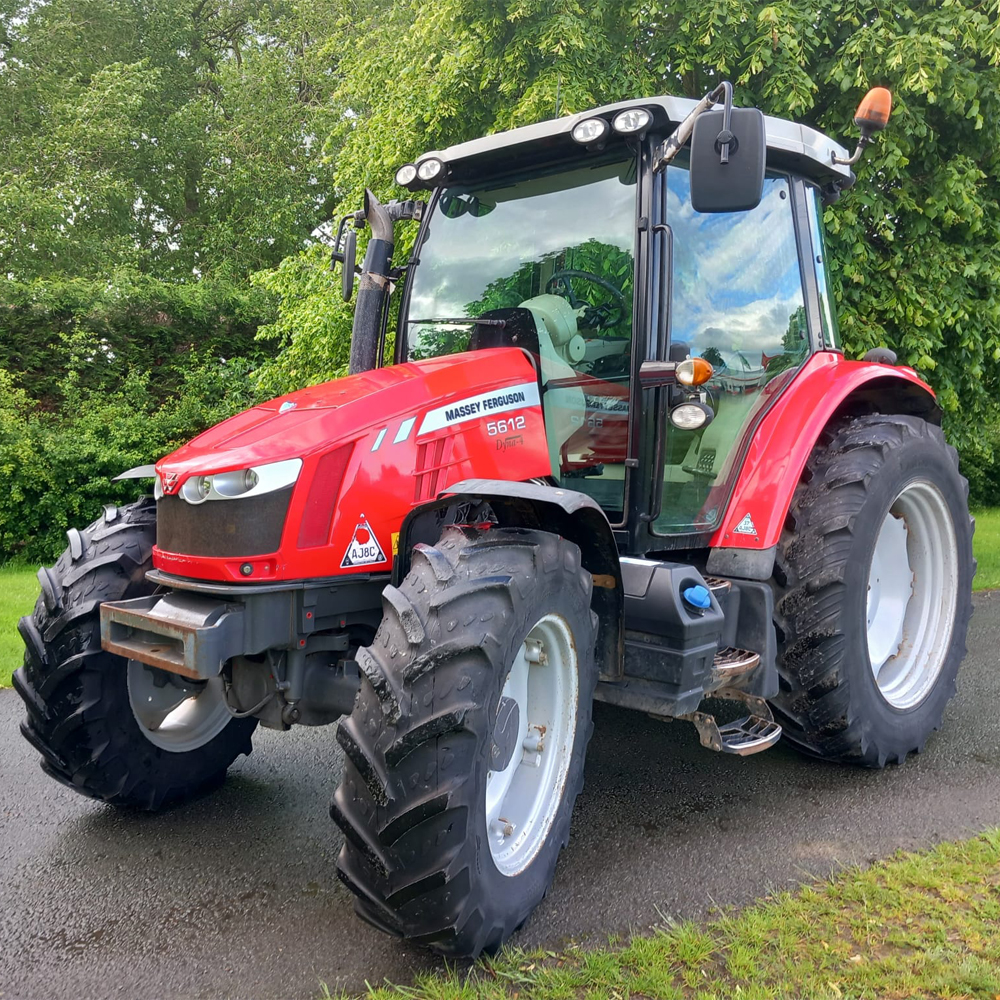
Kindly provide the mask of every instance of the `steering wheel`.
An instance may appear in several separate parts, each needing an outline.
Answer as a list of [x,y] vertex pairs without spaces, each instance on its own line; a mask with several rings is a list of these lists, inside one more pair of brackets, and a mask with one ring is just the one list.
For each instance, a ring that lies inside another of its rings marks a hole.
[[[623,292],[607,280],[589,272],[573,269],[567,269],[553,273],[547,281],[545,287],[546,293],[553,293],[556,282],[561,282],[565,291],[564,296],[572,308],[577,309],[585,306],[584,322],[589,328],[598,330],[611,328],[617,325],[627,312],[627,304]],[[594,307],[576,297],[571,281],[572,278],[581,278],[598,285],[610,293],[616,301],[615,305],[605,305]]]

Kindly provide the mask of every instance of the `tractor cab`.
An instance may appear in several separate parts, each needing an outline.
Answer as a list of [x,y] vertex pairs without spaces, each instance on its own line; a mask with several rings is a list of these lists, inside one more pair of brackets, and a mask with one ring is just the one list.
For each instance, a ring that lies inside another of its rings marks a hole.
[[[812,353],[840,350],[822,239],[821,206],[853,181],[845,150],[814,130],[744,109],[733,109],[729,125],[744,132],[721,167],[715,141],[723,125],[722,111],[697,114],[699,103],[674,97],[624,103],[431,152],[396,175],[411,188],[432,190],[406,275],[396,340],[396,363],[498,346],[522,347],[537,359],[553,481],[594,498],[603,508],[627,552],[688,547],[718,530],[737,476],[748,433]],[[665,159],[664,146],[693,111],[697,128],[709,139]],[[698,384],[658,384],[657,366],[700,359]],[[729,173],[722,187],[692,192],[692,176],[705,177],[713,169]],[[501,420],[491,430],[508,448],[518,447],[517,426]]]

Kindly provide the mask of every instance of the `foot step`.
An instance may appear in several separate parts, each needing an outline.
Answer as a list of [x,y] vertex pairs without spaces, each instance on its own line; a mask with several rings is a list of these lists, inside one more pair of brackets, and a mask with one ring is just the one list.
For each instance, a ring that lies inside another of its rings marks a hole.
[[756,668],[760,661],[760,656],[757,652],[729,647],[717,651],[714,658],[713,673],[717,679],[727,679],[747,673]]
[[778,741],[783,728],[777,722],[750,715],[718,728],[722,743],[722,752],[737,754],[742,756],[749,755],[768,749]]
[[703,712],[694,712],[684,718],[694,723],[699,735],[700,742],[705,747],[716,751],[744,756],[760,752],[774,745],[781,736],[782,728],[775,720],[755,715],[750,715],[726,724],[720,727],[713,716]]

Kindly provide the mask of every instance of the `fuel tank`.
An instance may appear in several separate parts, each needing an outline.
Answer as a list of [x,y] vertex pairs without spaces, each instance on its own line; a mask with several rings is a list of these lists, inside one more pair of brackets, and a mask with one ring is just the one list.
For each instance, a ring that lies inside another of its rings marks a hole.
[[[520,481],[552,474],[537,371],[529,355],[517,348],[494,348],[378,369],[294,392],[238,414],[200,435],[155,465],[162,493],[157,506],[157,544],[152,553],[155,568],[170,574],[206,581],[258,583],[390,571],[402,520],[413,506],[432,499],[451,484],[472,477]],[[230,497],[212,486],[211,476],[246,469],[262,470],[258,485]],[[278,468],[283,478],[275,481],[268,467]]]

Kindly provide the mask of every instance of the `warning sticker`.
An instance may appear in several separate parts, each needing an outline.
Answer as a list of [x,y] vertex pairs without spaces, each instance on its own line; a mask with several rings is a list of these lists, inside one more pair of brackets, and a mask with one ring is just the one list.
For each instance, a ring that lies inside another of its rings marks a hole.
[[427,412],[422,420],[417,436],[422,435],[465,421],[521,408],[540,405],[540,400],[537,383],[531,382],[507,387],[459,400]]
[[748,511],[733,530],[734,533],[757,536],[757,532],[753,521]]
[[386,561],[386,557],[375,535],[363,514],[362,514],[354,531],[351,542],[345,554],[341,564],[341,568],[380,563]]
[[393,557],[398,556],[398,549],[400,532],[391,532],[391,550]]

